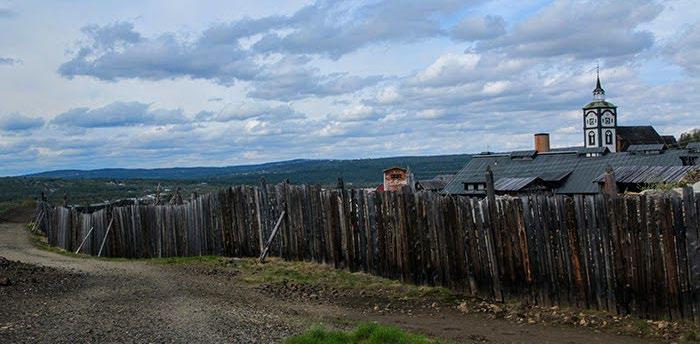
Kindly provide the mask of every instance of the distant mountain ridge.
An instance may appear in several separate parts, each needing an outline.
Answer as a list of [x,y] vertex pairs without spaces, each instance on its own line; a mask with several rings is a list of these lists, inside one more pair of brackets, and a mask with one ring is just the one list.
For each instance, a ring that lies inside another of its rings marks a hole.
[[54,170],[24,175],[24,177],[39,177],[69,179],[165,179],[184,180],[208,178],[224,175],[240,173],[248,173],[258,171],[262,171],[268,168],[272,168],[310,161],[326,161],[320,160],[295,159],[293,160],[246,165],[238,165],[219,167],[189,167],[155,168],[151,169],[143,168],[107,168],[88,170],[69,169],[63,170]]
[[24,177],[72,179],[118,179],[195,180],[241,184],[257,184],[263,176],[270,182],[278,182],[289,178],[293,183],[334,184],[340,176],[348,183],[358,185],[372,185],[382,181],[382,170],[394,166],[409,167],[418,179],[429,179],[438,174],[457,173],[472,157],[466,154],[457,155],[411,156],[365,159],[341,160],[326,159],[322,160],[299,159],[258,164],[217,167],[183,167],[147,169],[139,168],[110,168],[90,170],[55,170],[25,175]]

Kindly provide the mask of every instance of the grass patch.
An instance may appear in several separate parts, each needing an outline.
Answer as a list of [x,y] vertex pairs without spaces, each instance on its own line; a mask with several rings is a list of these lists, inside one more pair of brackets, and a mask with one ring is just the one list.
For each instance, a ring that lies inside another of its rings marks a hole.
[[454,301],[458,298],[452,291],[442,287],[420,286],[403,283],[399,281],[380,277],[361,272],[352,272],[336,269],[325,265],[308,262],[288,261],[278,258],[269,258],[265,264],[259,264],[255,258],[238,259],[232,264],[241,271],[243,280],[250,283],[259,284],[271,284],[285,282],[310,285],[325,286],[348,290],[387,291],[392,298],[401,299],[421,299],[430,298],[442,301]]
[[30,235],[30,242],[33,246],[37,248],[45,251],[63,255],[65,256],[77,258],[84,257],[88,256],[76,254],[72,252],[67,251],[61,248],[55,247],[48,244],[46,237],[41,234],[35,232],[29,231]]
[[157,258],[145,259],[136,259],[139,260],[143,260],[150,263],[159,264],[172,265],[177,264],[200,263],[218,263],[222,261],[222,257],[208,255],[210,256],[200,256],[178,257]]
[[430,339],[421,335],[410,333],[393,326],[374,324],[363,324],[351,332],[335,331],[328,330],[321,328],[315,328],[286,340],[284,344],[382,344],[386,343],[407,344],[435,344],[443,342]]
[[634,327],[635,329],[640,335],[645,336],[649,334],[651,329],[651,328],[648,322],[644,320],[638,320],[634,322]]

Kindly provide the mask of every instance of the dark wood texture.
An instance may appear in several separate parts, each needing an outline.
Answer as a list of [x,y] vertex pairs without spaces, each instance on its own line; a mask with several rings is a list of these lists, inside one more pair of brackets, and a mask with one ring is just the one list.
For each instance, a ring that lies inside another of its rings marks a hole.
[[51,245],[74,251],[93,227],[81,251],[95,256],[106,238],[102,255],[129,258],[210,255],[259,257],[279,218],[278,234],[269,245],[269,254],[292,260],[314,261],[353,271],[361,271],[418,284],[440,285],[498,301],[515,298],[536,304],[587,307],[622,314],[635,314],[643,317],[700,320],[700,202],[688,188],[681,197],[626,195],[614,198],[605,195],[494,197],[480,199],[445,196],[429,192],[377,192],[347,189],[323,190],[319,186],[269,185],[262,183],[260,187],[239,186],[200,196],[180,205],[140,205],[112,206],[88,213],[77,209],[40,203],[36,213],[36,228],[46,234]]

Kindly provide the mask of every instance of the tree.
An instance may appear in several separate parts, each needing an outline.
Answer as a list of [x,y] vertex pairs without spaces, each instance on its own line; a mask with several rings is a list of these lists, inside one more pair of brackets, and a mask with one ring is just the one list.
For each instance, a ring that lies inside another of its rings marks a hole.
[[679,144],[682,148],[683,147],[687,146],[687,143],[700,141],[700,128],[694,128],[687,132],[681,134],[679,140]]

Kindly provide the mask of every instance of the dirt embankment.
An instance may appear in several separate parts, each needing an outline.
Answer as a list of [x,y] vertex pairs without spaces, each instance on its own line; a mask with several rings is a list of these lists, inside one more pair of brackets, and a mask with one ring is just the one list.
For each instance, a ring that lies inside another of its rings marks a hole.
[[0,264],[0,278],[8,278],[8,284],[0,287],[0,343],[145,342],[274,343],[317,324],[339,328],[347,328],[359,322],[378,321],[461,343],[638,343],[652,340],[556,324],[530,324],[472,311],[466,313],[459,309],[459,302],[438,291],[409,286],[369,276],[340,272],[306,263],[286,263],[276,260],[259,267],[250,260],[224,259],[145,261],[110,260],[70,257],[40,250],[32,246],[22,223],[6,222],[0,224]]

